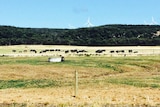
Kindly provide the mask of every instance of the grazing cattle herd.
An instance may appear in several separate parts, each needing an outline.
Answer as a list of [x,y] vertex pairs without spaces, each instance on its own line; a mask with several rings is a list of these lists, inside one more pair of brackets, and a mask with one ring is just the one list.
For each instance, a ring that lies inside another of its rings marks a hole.
[[50,54],[48,55],[53,54],[54,56],[54,54],[58,55],[56,54],[61,55],[61,54],[66,55],[73,55],[84,56],[99,55],[104,55],[111,54],[109,55],[114,54],[124,54],[126,57],[126,53],[138,53],[138,51],[128,50],[114,50],[98,49],[96,50],[91,52],[87,50],[81,49],[80,50],[76,49],[65,50],[59,49],[47,49],[41,50],[32,49],[28,50],[22,50],[20,51],[16,50],[12,50],[13,53],[29,53],[34,54],[45,55]]
[[128,47],[130,46],[118,47],[94,47],[76,46],[40,46],[33,46],[35,45],[28,46],[22,45],[20,46],[11,46],[1,47],[0,56],[15,56],[13,57],[20,56],[55,56],[53,57],[59,56],[61,55],[66,57],[69,56],[109,56],[107,57],[114,56],[135,56],[142,55],[160,55],[160,48],[159,46],[155,47],[148,47],[134,46]]

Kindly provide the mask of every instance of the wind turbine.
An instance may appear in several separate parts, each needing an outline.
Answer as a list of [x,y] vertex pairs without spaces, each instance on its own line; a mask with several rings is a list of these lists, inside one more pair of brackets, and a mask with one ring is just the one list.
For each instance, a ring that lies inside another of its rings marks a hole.
[[88,26],[86,27],[90,27],[95,26],[90,22],[90,18],[88,18],[87,22],[84,24]]
[[154,19],[152,16],[152,24],[154,25],[158,24]]
[[144,20],[144,24],[149,25],[154,25],[158,24],[154,19],[154,17],[152,17],[152,19],[150,23],[148,23],[145,21]]

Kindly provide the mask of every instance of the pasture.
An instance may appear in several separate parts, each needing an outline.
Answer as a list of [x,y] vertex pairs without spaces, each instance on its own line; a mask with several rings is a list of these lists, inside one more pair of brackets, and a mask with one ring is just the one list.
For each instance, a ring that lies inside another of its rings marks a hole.
[[[92,107],[111,106],[126,106],[160,106],[160,58],[159,54],[148,56],[150,55],[143,55],[120,57],[108,57],[108,55],[101,54],[90,56],[78,57],[74,57],[77,55],[69,55],[65,57],[65,61],[60,63],[48,63],[48,55],[49,57],[51,52],[45,53],[41,56],[39,56],[39,53],[34,53],[34,57],[30,57],[31,53],[27,51],[27,53],[22,53],[17,57],[9,57],[13,54],[12,50],[20,51],[24,49],[24,46],[20,46],[19,48],[15,47],[7,47],[11,49],[6,50],[6,48],[0,47],[1,51],[0,53],[5,55],[0,57],[0,104],[26,104],[31,107],[40,106],[55,106],[66,107],[70,106],[77,107]],[[74,97],[74,83],[75,85],[74,75],[75,69],[79,74],[79,82],[78,93],[77,97]],[[38,48],[27,46],[28,50],[33,49],[40,51],[44,49],[51,49],[48,47],[40,47]],[[104,49],[104,47],[100,48],[87,48],[81,47],[91,53],[98,49]],[[77,47],[73,47],[69,49],[80,49]],[[159,48],[156,47],[154,52]],[[69,48],[64,47],[65,50]],[[127,50],[131,48],[125,48]],[[14,54],[20,54],[18,52]],[[51,55],[57,55],[52,53]],[[61,50],[63,49],[59,47]]]
[[0,56],[10,56],[14,57],[21,56],[19,57],[24,56],[32,57],[39,56],[58,56],[60,55],[68,57],[81,56],[106,56],[110,57],[119,56],[143,56],[160,55],[160,46],[127,46],[111,47],[101,46],[94,47],[88,46],[71,46],[47,45],[14,45],[12,46],[0,46]]

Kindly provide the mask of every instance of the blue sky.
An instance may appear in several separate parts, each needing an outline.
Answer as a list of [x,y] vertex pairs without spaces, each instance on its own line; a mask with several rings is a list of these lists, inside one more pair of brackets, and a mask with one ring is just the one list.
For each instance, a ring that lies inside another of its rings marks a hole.
[[0,0],[0,25],[8,25],[20,27],[46,28],[71,28],[86,27],[87,25],[86,24],[89,17],[91,23],[95,26],[97,26],[109,24],[159,24],[160,22],[160,13],[159,15],[160,10],[159,6],[160,4],[160,0]]

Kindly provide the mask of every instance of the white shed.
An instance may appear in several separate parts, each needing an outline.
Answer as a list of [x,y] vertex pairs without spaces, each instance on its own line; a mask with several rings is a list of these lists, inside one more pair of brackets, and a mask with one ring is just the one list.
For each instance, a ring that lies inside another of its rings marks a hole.
[[51,57],[53,58],[48,58],[48,62],[60,62],[64,61],[64,57]]

